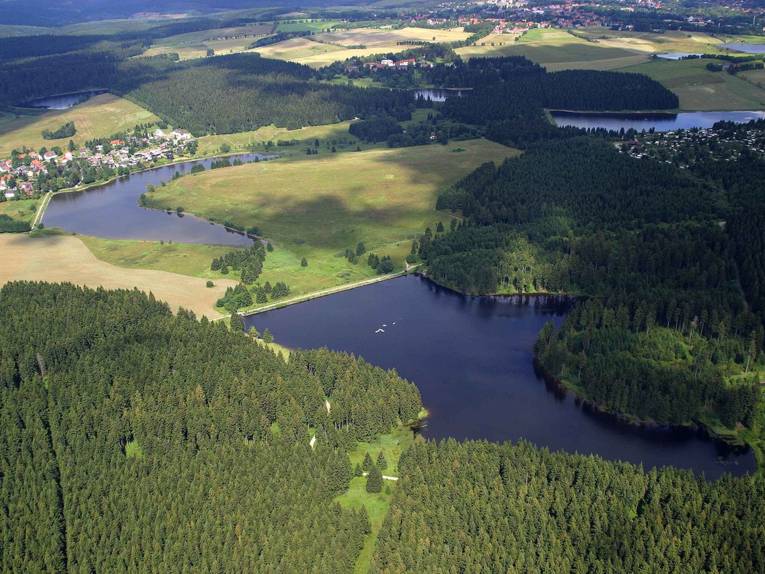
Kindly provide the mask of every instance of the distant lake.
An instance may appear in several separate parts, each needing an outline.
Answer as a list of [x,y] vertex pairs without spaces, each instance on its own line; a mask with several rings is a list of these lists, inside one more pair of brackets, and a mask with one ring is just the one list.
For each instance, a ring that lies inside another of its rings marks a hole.
[[718,121],[729,121],[737,123],[744,123],[752,120],[765,118],[765,111],[698,112],[664,113],[618,113],[584,112],[550,111],[551,115],[556,124],[561,127],[570,126],[589,129],[600,128],[617,131],[623,128],[627,130],[631,128],[640,131],[647,131],[653,129],[660,132],[694,128],[710,128]]
[[[229,230],[222,226],[191,215],[144,208],[139,205],[139,199],[149,185],[157,186],[172,179],[176,172],[183,174],[188,173],[194,165],[203,165],[207,170],[213,160],[207,159],[186,162],[157,168],[120,178],[111,183],[84,191],[54,194],[43,218],[44,226],[61,228],[67,231],[104,238],[176,241],[183,243],[197,243],[242,246],[252,245],[252,241],[243,234]],[[247,162],[266,157],[259,154],[244,154],[230,157],[231,161],[238,159]]]
[[765,44],[758,44],[736,43],[727,43],[722,45],[722,47],[735,51],[752,54],[765,54]]
[[533,346],[540,328],[548,321],[561,325],[570,303],[540,298],[525,299],[463,296],[415,276],[406,276],[245,318],[247,328],[269,329],[279,343],[295,348],[323,347],[354,353],[381,367],[396,369],[400,375],[416,383],[431,414],[423,433],[428,438],[486,439],[496,441],[525,439],[541,447],[572,452],[597,454],[605,458],[641,463],[647,467],[673,466],[691,469],[713,479],[725,472],[742,474],[756,469],[752,451],[737,452],[692,430],[646,429],[627,425],[582,406],[571,395],[545,383],[533,367]]
[[68,109],[91,98],[92,97],[107,92],[107,90],[93,90],[67,94],[57,95],[32,100],[19,104],[19,107],[23,107],[43,109],[58,110]]
[[699,53],[679,52],[668,52],[656,54],[656,58],[660,59],[669,60],[681,60],[693,56],[699,56],[703,55]]
[[443,89],[436,88],[432,89],[419,89],[414,91],[414,95],[415,99],[422,97],[427,100],[430,100],[434,102],[444,102],[449,97],[455,96],[460,97],[470,92],[470,89]]

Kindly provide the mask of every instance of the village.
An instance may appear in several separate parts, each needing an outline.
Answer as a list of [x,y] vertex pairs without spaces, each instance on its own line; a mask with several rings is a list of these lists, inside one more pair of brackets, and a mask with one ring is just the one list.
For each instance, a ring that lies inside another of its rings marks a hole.
[[698,128],[657,133],[642,133],[631,140],[617,145],[621,152],[637,159],[649,158],[678,166],[683,169],[702,161],[735,161],[745,153],[765,157],[765,120],[757,120],[744,124],[737,125],[726,123],[720,123],[711,128],[702,129]]
[[0,159],[0,201],[36,197],[45,193],[92,183],[108,179],[117,175],[123,175],[181,157],[195,155],[197,144],[195,138],[186,130],[176,129],[170,130],[155,126],[149,128],[137,126],[132,132],[118,135],[102,140],[92,140],[78,147],[71,140],[65,150],[58,146],[43,148],[37,151],[26,149],[12,151],[11,159]]

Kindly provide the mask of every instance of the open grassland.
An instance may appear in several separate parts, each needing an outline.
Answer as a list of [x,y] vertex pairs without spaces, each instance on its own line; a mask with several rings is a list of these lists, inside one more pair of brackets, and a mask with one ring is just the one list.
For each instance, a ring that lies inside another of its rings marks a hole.
[[560,29],[532,29],[517,37],[509,34],[491,35],[479,41],[476,45],[460,48],[456,51],[464,57],[511,56],[524,56],[552,71],[564,69],[611,69],[639,63],[646,60],[648,56],[636,50],[602,45],[579,37]]
[[[149,194],[149,206],[161,208],[182,206],[186,211],[217,221],[229,221],[248,227],[254,226],[274,244],[274,251],[268,253],[261,281],[283,281],[289,284],[293,297],[374,277],[374,272],[366,263],[366,254],[354,265],[343,256],[345,251],[363,241],[367,249],[381,255],[391,255],[400,269],[413,237],[439,221],[448,222],[451,216],[434,209],[438,192],[486,161],[500,162],[518,151],[484,140],[473,140],[445,146],[435,145],[398,149],[376,149],[292,160],[263,162],[216,170],[181,178]],[[308,260],[308,267],[300,266],[303,256]]]
[[69,121],[74,122],[77,132],[72,139],[79,143],[98,137],[105,137],[125,129],[129,129],[140,123],[154,122],[158,119],[154,114],[130,101],[110,94],[101,94],[67,110],[55,110],[32,114],[20,113],[17,117],[0,119],[0,157],[8,157],[13,149],[25,146],[36,150],[43,146],[50,148],[57,145],[63,147],[67,145],[70,138],[47,140],[42,137],[43,130],[56,130]]
[[79,237],[99,260],[121,267],[137,269],[153,269],[219,281],[226,278],[221,274],[211,271],[210,266],[212,259],[219,257],[232,249],[230,247],[198,244],[175,243],[152,241],[118,240],[98,238],[87,236]]
[[265,145],[269,142],[273,142],[274,146],[280,141],[297,141],[296,145],[276,147],[272,150],[281,155],[305,155],[305,147],[314,143],[317,138],[321,142],[335,142],[338,148],[351,146],[364,145],[358,139],[348,133],[350,121],[340,123],[306,127],[293,130],[277,127],[273,125],[262,127],[254,131],[227,134],[204,136],[198,139],[200,154],[211,154],[220,153],[221,146],[228,145],[231,151],[266,150]]
[[721,53],[725,51],[718,46],[723,42],[719,38],[699,32],[667,31],[662,33],[614,31],[604,28],[587,28],[576,32],[577,36],[588,39],[600,45],[610,47],[635,50],[647,53],[681,52],[698,53]]
[[747,80],[746,76],[740,77],[723,72],[711,72],[706,69],[706,64],[714,60],[696,59],[679,61],[656,60],[635,66],[626,67],[623,71],[645,74],[658,81],[677,94],[680,99],[680,109],[687,110],[757,110],[765,109],[765,90],[754,83]]
[[205,280],[165,271],[122,268],[99,260],[78,237],[55,235],[41,237],[31,237],[25,234],[0,234],[0,251],[3,255],[3,263],[0,267],[0,285],[10,281],[23,280],[58,282],[67,282],[94,287],[101,286],[108,289],[135,288],[152,293],[159,299],[167,302],[174,308],[183,307],[200,315],[216,318],[220,315],[214,311],[215,302],[233,281],[216,281],[215,287],[207,289]]
[[36,212],[38,204],[38,200],[34,199],[29,199],[25,200],[17,200],[0,202],[0,215],[5,215],[15,220],[26,222],[31,224]]
[[[356,562],[354,572],[360,574],[368,572],[376,545],[378,535],[389,509],[393,491],[396,487],[395,481],[383,480],[383,491],[379,493],[366,493],[366,477],[354,477],[347,492],[335,499],[344,508],[365,508],[370,520],[371,531],[365,540],[364,546]],[[379,436],[372,442],[360,442],[350,454],[351,463],[352,467],[363,462],[364,456],[368,451],[374,462],[382,449],[389,466],[382,473],[387,476],[398,476],[398,463],[401,453],[415,440],[412,432],[409,428],[401,427],[388,434]]]
[[276,32],[300,32],[304,31],[321,32],[329,30],[341,24],[341,21],[337,20],[311,19],[306,19],[304,20],[297,20],[279,21],[276,25]]
[[224,55],[246,51],[256,39],[270,33],[273,28],[272,24],[263,23],[245,26],[222,28],[186,33],[168,37],[156,42],[140,56],[152,56],[176,52],[181,60],[185,60],[206,57],[208,49],[212,49],[215,55]]
[[408,27],[400,29],[359,28],[348,30],[339,30],[303,38],[295,38],[254,50],[266,57],[292,61],[316,67],[320,67],[356,56],[361,57],[377,54],[402,52],[415,46],[404,42],[449,42],[463,40],[470,36],[461,29],[434,30],[421,28]]

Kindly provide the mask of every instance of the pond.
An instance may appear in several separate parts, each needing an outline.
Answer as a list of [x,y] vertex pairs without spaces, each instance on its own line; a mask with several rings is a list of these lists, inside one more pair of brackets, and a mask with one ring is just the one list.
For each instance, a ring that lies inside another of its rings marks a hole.
[[414,98],[416,99],[420,97],[435,102],[444,102],[449,97],[454,96],[461,97],[471,91],[471,89],[449,88],[435,88],[431,89],[419,89],[414,91]]
[[751,54],[765,54],[765,44],[732,43],[726,43],[721,46],[730,50]]
[[533,367],[533,346],[538,332],[548,320],[560,325],[570,304],[554,300],[472,297],[459,295],[416,276],[406,276],[245,318],[246,327],[256,326],[261,332],[268,327],[280,344],[295,348],[314,348],[323,346],[360,355],[373,364],[394,369],[418,386],[430,415],[423,433],[430,438],[485,439],[494,441],[526,439],[539,446],[641,463],[647,467],[672,465],[693,470],[715,479],[725,472],[742,474],[756,469],[752,451],[736,452],[694,430],[648,429],[631,426],[585,408],[569,394],[545,383]]
[[32,100],[19,104],[19,107],[33,108],[55,110],[62,110],[70,108],[87,100],[94,96],[107,92],[107,90],[92,90],[73,93],[56,95],[46,97]]
[[[173,179],[175,173],[186,174],[195,165],[202,165],[207,169],[211,166],[212,159],[192,161],[156,168],[118,179],[110,183],[89,190],[56,194],[52,198],[42,220],[46,227],[55,227],[85,235],[114,239],[132,239],[241,246],[251,245],[251,239],[240,233],[191,215],[143,208],[139,204],[140,197],[150,185],[158,186]],[[259,154],[244,154],[230,157],[231,162],[237,159],[246,162],[269,158]]]
[[571,126],[580,128],[591,129],[599,128],[617,131],[621,129],[634,129],[638,131],[647,131],[652,129],[660,132],[694,128],[710,128],[719,121],[728,121],[738,123],[744,123],[752,120],[765,118],[764,111],[699,112],[663,113],[620,113],[551,111],[550,113],[557,126],[564,127]]

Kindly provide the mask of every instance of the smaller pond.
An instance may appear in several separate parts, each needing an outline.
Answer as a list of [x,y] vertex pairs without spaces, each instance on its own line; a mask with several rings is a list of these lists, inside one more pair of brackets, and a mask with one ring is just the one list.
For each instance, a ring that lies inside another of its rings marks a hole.
[[[55,227],[85,235],[114,239],[131,239],[240,246],[247,246],[252,243],[251,239],[240,233],[191,215],[144,208],[139,205],[139,199],[149,185],[158,186],[171,180],[176,172],[182,175],[188,173],[193,166],[202,164],[208,170],[213,159],[206,159],[165,166],[134,174],[93,189],[54,195],[43,217],[43,223],[48,227]],[[260,154],[244,154],[230,157],[231,162],[237,159],[246,162],[270,158]]]
[[691,57],[699,57],[703,55],[699,53],[679,52],[668,52],[656,54],[656,58],[666,60],[671,60],[675,61],[680,60]]
[[728,121],[738,123],[743,123],[753,120],[765,118],[765,112],[761,111],[703,112],[659,113],[620,113],[551,111],[550,113],[557,126],[562,127],[570,126],[579,128],[590,129],[598,128],[615,131],[633,129],[640,131],[648,131],[652,129],[661,132],[695,128],[710,128],[719,121]]
[[444,102],[449,97],[454,96],[461,97],[471,91],[470,89],[460,89],[456,88],[452,89],[448,88],[443,89],[441,88],[435,88],[431,89],[421,89],[413,91],[415,99],[421,97],[427,100],[430,100],[434,102]]
[[736,43],[727,43],[722,45],[722,47],[735,51],[740,52],[751,54],[765,54],[765,44],[758,44]]
[[89,99],[93,96],[108,92],[106,90],[93,90],[74,93],[57,95],[32,100],[19,104],[20,107],[55,110],[61,110],[68,109]]

